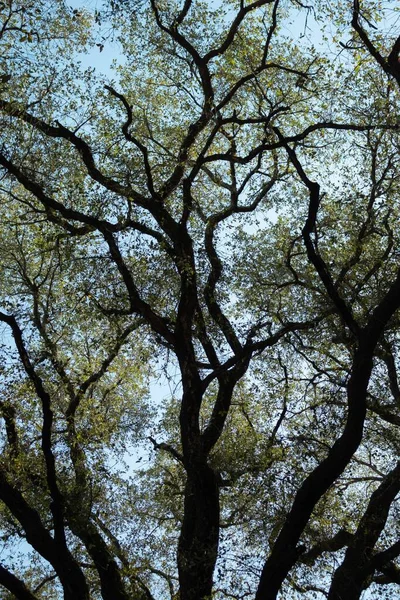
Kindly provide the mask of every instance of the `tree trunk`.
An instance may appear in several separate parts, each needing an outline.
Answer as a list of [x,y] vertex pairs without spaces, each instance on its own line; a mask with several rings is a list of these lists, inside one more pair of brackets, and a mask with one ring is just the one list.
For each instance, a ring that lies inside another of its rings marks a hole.
[[219,493],[217,475],[205,462],[190,467],[185,490],[184,515],[178,547],[178,560],[180,591],[180,600],[202,600],[211,597],[213,581],[213,574],[217,557],[219,537]]

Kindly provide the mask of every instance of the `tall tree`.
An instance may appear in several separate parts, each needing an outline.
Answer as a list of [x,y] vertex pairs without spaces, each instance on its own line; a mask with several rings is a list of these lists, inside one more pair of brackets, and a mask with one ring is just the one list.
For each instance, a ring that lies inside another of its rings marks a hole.
[[[399,585],[398,466],[393,458],[399,451],[398,325],[400,302],[398,207],[399,176],[398,97],[400,39],[393,30],[395,4],[368,2],[305,5],[297,0],[229,0],[222,6],[195,0],[108,3],[94,12],[60,3],[9,1],[0,3],[1,31],[0,109],[2,122],[0,235],[2,274],[0,320],[4,326],[0,411],[3,420],[0,488],[3,558],[0,581],[9,597],[122,600],[237,598],[318,597],[357,599],[368,586],[373,592]],[[112,42],[121,49],[111,81],[79,66],[75,50],[101,51]],[[149,379],[161,366],[176,388],[164,404],[149,396]],[[99,25],[114,41],[95,37]],[[132,469],[132,451],[141,468]]]

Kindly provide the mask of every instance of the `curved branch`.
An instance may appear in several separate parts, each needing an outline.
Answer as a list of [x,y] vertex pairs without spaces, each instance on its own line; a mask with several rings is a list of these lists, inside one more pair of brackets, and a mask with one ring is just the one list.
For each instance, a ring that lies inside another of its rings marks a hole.
[[311,236],[315,229],[318,211],[320,203],[320,187],[318,183],[311,181],[305,172],[295,152],[289,145],[278,129],[273,128],[282,143],[287,153],[301,180],[309,190],[310,196],[308,214],[306,222],[303,228],[302,233],[309,260],[313,265],[326,289],[329,296],[341,317],[355,336],[359,335],[359,327],[353,316],[351,309],[340,295],[333,281],[326,264],[319,253],[314,242],[312,240]]
[[0,498],[23,527],[27,541],[44,559],[50,563],[58,575],[64,590],[65,600],[89,600],[89,592],[85,577],[80,567],[67,548],[62,546],[53,539],[44,525],[38,512],[27,503],[20,491],[9,482],[4,472],[0,469]]
[[108,85],[104,87],[116,98],[122,102],[127,114],[127,119],[122,126],[122,131],[126,140],[133,143],[139,149],[142,154],[147,178],[147,184],[149,191],[153,197],[157,196],[155,191],[151,167],[149,161],[148,150],[146,146],[139,141],[136,137],[132,135],[129,129],[132,123],[133,118],[132,109],[124,95],[118,93],[115,89]]
[[21,330],[14,316],[10,316],[0,312],[0,320],[7,324],[11,329],[19,355],[22,364],[27,374],[35,389],[36,393],[42,404],[43,420],[41,439],[42,449],[46,465],[47,481],[52,499],[50,508],[54,519],[55,537],[56,542],[66,550],[67,550],[64,526],[64,499],[58,486],[56,470],[51,438],[52,434],[53,414],[51,406],[51,399],[48,393],[45,389],[41,378],[37,373],[31,362],[23,340]]
[[[346,552],[344,560],[334,575],[328,597],[329,600],[340,600],[344,598],[351,600],[358,600],[363,589],[365,581],[377,563],[376,557],[370,560],[375,545],[385,526],[390,508],[394,499],[400,490],[400,461],[395,468],[386,476],[372,495],[351,542]],[[383,557],[381,552],[381,561]]]
[[353,28],[357,33],[370,54],[386,73],[394,77],[400,86],[400,66],[399,62],[400,42],[400,35],[396,40],[387,58],[384,57],[373,43],[366,32],[361,25],[360,22],[361,13],[359,0],[354,0],[352,21],[351,23]]

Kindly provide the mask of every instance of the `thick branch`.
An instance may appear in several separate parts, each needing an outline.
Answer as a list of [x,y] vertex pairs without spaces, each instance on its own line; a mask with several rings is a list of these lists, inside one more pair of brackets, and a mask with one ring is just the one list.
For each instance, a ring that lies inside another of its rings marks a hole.
[[77,393],[71,400],[66,412],[66,416],[69,417],[75,412],[82,398],[90,386],[98,382],[107,371],[109,367],[118,355],[121,348],[128,338],[131,333],[137,329],[138,323],[134,323],[123,330],[118,337],[114,345],[107,356],[103,361],[98,370],[94,372],[82,382]]
[[297,544],[316,504],[332,484],[343,472],[362,440],[364,422],[366,414],[366,397],[373,364],[372,360],[378,342],[393,314],[400,306],[400,271],[386,294],[372,314],[366,326],[358,335],[359,343],[355,353],[350,377],[347,388],[348,404],[348,414],[346,424],[342,434],[330,450],[327,457],[310,473],[298,490],[293,505],[264,567],[255,600],[275,600],[277,594],[283,581],[297,560],[303,549],[297,548]]
[[225,53],[236,37],[238,30],[246,15],[257,8],[264,6],[268,4],[272,4],[275,0],[257,0],[251,3],[246,6],[242,3],[241,7],[234,19],[224,40],[220,46],[211,50],[203,57],[204,61],[208,63],[212,59]]
[[359,327],[354,318],[350,308],[339,294],[326,264],[319,253],[311,237],[315,229],[316,225],[317,215],[320,203],[320,188],[319,184],[310,180],[304,170],[294,150],[288,144],[278,129],[274,129],[277,135],[284,145],[289,157],[299,176],[308,189],[310,194],[309,207],[307,219],[302,232],[304,243],[306,247],[309,260],[313,265],[325,287],[329,296],[341,317],[353,334],[358,335],[359,331]]
[[354,535],[343,529],[341,529],[337,534],[330,539],[326,539],[316,543],[315,545],[302,555],[299,560],[303,563],[309,565],[313,565],[317,558],[322,554],[326,552],[335,552],[350,544]]
[[10,591],[17,600],[38,600],[36,596],[30,591],[23,581],[22,581],[0,564],[0,584]]
[[205,452],[209,453],[221,436],[231,404],[234,387],[247,370],[250,359],[250,355],[237,363],[234,368],[227,373],[219,377],[219,384],[218,393],[209,422],[202,435],[202,443]]
[[171,445],[164,442],[159,443],[152,437],[150,435],[148,439],[152,442],[152,443],[155,450],[163,450],[168,453],[175,459],[179,462],[183,464],[184,460],[182,455],[174,448]]
[[58,486],[55,463],[55,458],[52,449],[52,442],[51,438],[52,434],[53,414],[51,406],[51,399],[44,387],[42,380],[34,368],[31,362],[22,337],[22,333],[15,318],[0,312],[0,320],[10,326],[21,361],[27,374],[35,389],[36,393],[42,404],[43,420],[41,440],[42,449],[46,465],[47,482],[52,500],[50,508],[54,518],[55,538],[56,542],[66,549],[66,544],[63,518],[64,512],[64,500]]
[[335,572],[329,594],[329,600],[340,600],[344,598],[348,600],[358,600],[362,592],[365,580],[369,575],[374,562],[370,562],[373,550],[378,539],[385,526],[390,508],[394,499],[400,490],[400,462],[396,467],[386,476],[371,496],[368,506],[362,517],[351,543],[346,552],[345,557],[341,565]]
[[[337,123],[325,121],[327,122],[316,123],[308,127],[302,132],[298,134],[286,136],[280,135],[280,139],[276,142],[264,142],[255,147],[245,156],[234,156],[230,153],[219,153],[206,156],[202,159],[203,163],[213,162],[218,160],[233,161],[239,164],[246,164],[250,162],[261,153],[284,147],[288,144],[295,143],[305,140],[311,133],[321,130],[354,131],[359,131],[390,130],[399,130],[399,124],[387,125],[359,125],[350,123]],[[238,119],[223,119],[219,125],[231,122],[235,123]],[[264,121],[271,118],[265,117]],[[243,123],[248,120],[242,119]]]
[[118,564],[110,550],[94,524],[88,520],[85,520],[82,514],[71,515],[70,523],[72,532],[84,542],[87,551],[93,561],[100,578],[101,588],[101,593],[103,600],[143,600],[139,595],[133,598],[128,592]]
[[143,144],[130,132],[130,128],[133,118],[132,108],[125,97],[110,86],[106,85],[105,87],[113,96],[121,101],[127,113],[127,118],[125,122],[122,126],[122,131],[125,137],[125,139],[133,143],[140,151],[142,153],[145,170],[147,178],[147,183],[148,189],[152,196],[156,198],[156,193],[154,187],[151,165],[150,166],[148,151],[147,147]]
[[23,527],[27,542],[46,560],[50,563],[58,575],[63,586],[66,600],[89,600],[89,593],[85,577],[78,564],[66,547],[60,546],[50,535],[36,510],[30,507],[20,492],[10,484],[4,472],[0,470],[0,498]]
[[393,76],[400,86],[400,67],[398,59],[399,59],[400,45],[400,35],[396,40],[387,58],[384,57],[371,40],[366,32],[361,25],[360,22],[361,13],[359,0],[354,0],[353,9],[352,26],[359,36],[370,54],[385,72]]
[[130,302],[130,309],[143,317],[150,325],[156,333],[160,334],[168,343],[174,344],[174,334],[169,330],[168,325],[165,320],[153,310],[149,304],[142,300],[136,287],[132,276],[124,260],[114,237],[110,232],[106,231],[103,234],[109,248],[111,256],[121,275],[128,293]]

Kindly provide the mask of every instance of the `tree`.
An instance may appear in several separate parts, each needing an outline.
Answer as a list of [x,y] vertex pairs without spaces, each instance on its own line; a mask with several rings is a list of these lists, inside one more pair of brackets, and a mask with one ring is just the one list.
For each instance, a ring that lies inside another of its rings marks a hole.
[[[0,3],[2,53],[0,101],[3,135],[1,150],[1,321],[4,327],[1,382],[2,449],[0,480],[3,597],[33,600],[43,598],[126,600],[233,598],[360,598],[363,591],[390,593],[399,583],[400,532],[397,517],[400,467],[393,458],[399,451],[400,397],[398,374],[400,285],[398,220],[400,39],[390,28],[397,11],[392,2],[314,3],[311,7],[295,0],[228,0],[223,6],[194,1],[110,2],[93,13],[59,3],[10,1]],[[73,51],[108,44],[96,38],[96,24],[108,28],[124,57],[110,82],[78,66]],[[149,397],[148,381],[160,364],[176,387],[164,406]],[[132,470],[128,456],[135,450],[138,463],[152,450],[146,466]],[[293,19],[302,23],[302,34],[286,33]],[[317,49],[308,38],[311,19],[313,35],[322,34]]]

